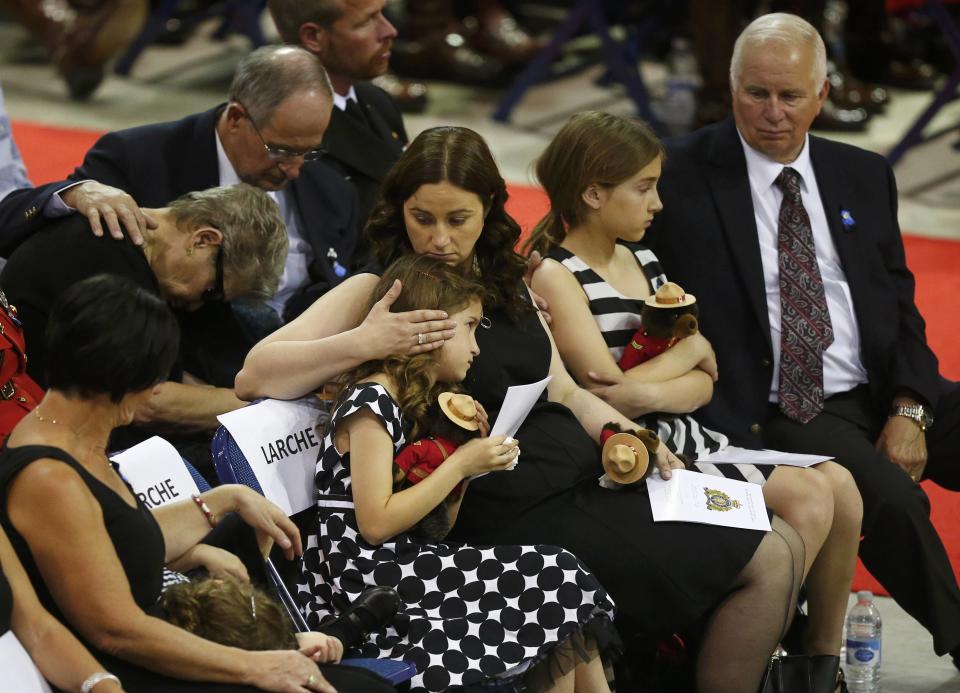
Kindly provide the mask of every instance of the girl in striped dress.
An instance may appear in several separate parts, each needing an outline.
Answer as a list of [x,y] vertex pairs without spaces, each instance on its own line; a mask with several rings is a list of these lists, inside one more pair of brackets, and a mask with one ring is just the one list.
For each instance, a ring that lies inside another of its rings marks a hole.
[[[710,344],[700,333],[682,340],[662,354],[621,374],[617,362],[639,325],[642,302],[668,280],[655,255],[640,243],[661,205],[656,188],[663,160],[663,146],[642,120],[596,112],[574,114],[536,163],[537,176],[550,198],[551,210],[534,230],[526,247],[547,257],[534,274],[533,287],[550,305],[553,333],[563,360],[576,379],[630,418],[655,431],[672,450],[693,459],[724,449],[733,452],[725,435],[703,427],[690,413],[710,401],[718,367]],[[805,654],[839,655],[843,620],[858,546],[862,507],[857,487],[848,471],[831,461],[811,467],[702,463],[696,465],[700,471],[762,484],[767,505],[801,532],[806,548],[805,572],[809,599],[809,621],[803,644]]]

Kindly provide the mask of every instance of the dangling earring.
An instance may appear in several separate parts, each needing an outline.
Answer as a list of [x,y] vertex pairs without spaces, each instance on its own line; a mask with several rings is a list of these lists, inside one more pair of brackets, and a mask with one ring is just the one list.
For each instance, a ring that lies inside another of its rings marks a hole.
[[188,247],[186,250],[186,254],[187,256],[191,256],[193,252],[193,247]]

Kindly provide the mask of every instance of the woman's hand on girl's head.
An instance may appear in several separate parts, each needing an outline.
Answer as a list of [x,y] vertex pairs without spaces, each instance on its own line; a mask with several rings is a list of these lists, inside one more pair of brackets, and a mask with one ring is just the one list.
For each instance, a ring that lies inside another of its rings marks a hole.
[[448,460],[458,465],[462,476],[467,478],[480,474],[496,471],[502,471],[511,466],[519,454],[519,449],[517,441],[504,435],[489,437],[476,438],[460,446]]
[[299,648],[299,652],[319,663],[337,663],[341,660],[343,652],[343,644],[338,638],[317,632],[296,633]]
[[661,442],[658,448],[654,461],[659,471],[661,478],[668,479],[672,476],[671,469],[684,469],[685,465],[680,459]]
[[299,530],[282,509],[250,488],[242,485],[235,485],[234,490],[236,496],[234,509],[246,523],[256,531],[261,550],[265,547],[269,550],[269,539],[277,543],[281,548],[286,558],[290,560],[302,554],[302,548]]
[[304,693],[308,691],[319,693],[337,693],[321,674],[314,660],[295,650],[275,650],[273,651],[258,651],[245,653],[249,658],[249,683],[262,690],[283,693]]
[[364,344],[369,344],[371,350],[367,360],[379,360],[393,355],[416,354],[442,347],[444,340],[454,337],[457,322],[449,320],[446,312],[437,310],[418,310],[399,313],[390,312],[390,308],[400,295],[402,287],[400,281],[396,280],[393,285],[381,299],[375,303],[358,328],[365,335]]

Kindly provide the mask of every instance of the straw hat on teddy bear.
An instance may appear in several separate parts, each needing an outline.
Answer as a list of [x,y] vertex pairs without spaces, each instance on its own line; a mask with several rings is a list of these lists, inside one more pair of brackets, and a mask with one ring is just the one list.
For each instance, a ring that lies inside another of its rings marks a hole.
[[461,393],[443,392],[438,397],[439,406],[449,419],[457,425],[468,430],[478,430],[479,426],[477,419],[477,409],[474,400],[471,396]]
[[654,308],[676,308],[688,306],[693,304],[697,301],[695,295],[684,292],[683,288],[677,284],[672,282],[667,282],[659,287],[654,295],[649,297],[645,301],[645,305]]
[[604,444],[602,450],[602,463],[605,471],[610,479],[620,484],[630,484],[636,482],[644,476],[649,466],[649,453],[642,441],[634,435],[627,433],[616,433],[609,437]]

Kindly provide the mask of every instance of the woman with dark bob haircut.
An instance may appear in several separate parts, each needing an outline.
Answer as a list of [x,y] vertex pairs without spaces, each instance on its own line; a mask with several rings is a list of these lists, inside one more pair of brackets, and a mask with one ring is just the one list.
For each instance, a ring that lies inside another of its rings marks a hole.
[[[704,693],[756,690],[771,652],[784,632],[799,587],[804,549],[793,529],[776,517],[770,534],[689,523],[654,523],[644,484],[615,492],[597,485],[602,472],[598,442],[603,424],[613,421],[630,430],[634,423],[573,382],[523,282],[524,262],[514,249],[521,230],[505,211],[506,186],[483,139],[469,129],[445,127],[427,130],[414,140],[388,175],[367,230],[382,266],[410,252],[432,256],[482,279],[492,292],[483,308],[492,325],[477,335],[480,349],[464,384],[494,420],[509,386],[553,378],[515,436],[523,453],[517,466],[507,477],[490,475],[473,480],[449,539],[478,544],[544,543],[568,548],[598,577],[615,601],[624,635],[654,640],[698,623],[705,624],[696,667],[698,689]],[[385,310],[396,296],[388,294],[365,316],[361,308],[378,280],[372,275],[358,275],[325,295],[301,316],[253,348],[236,383],[241,394],[295,398],[321,386],[338,373],[366,360],[431,348],[446,337],[444,316],[420,311],[393,315]],[[681,464],[662,444],[655,460],[662,477]]]
[[223,516],[235,512],[265,544],[275,540],[290,558],[301,551],[299,532],[282,510],[244,485],[224,485],[187,500],[148,511],[109,462],[105,448],[112,428],[129,423],[138,405],[166,378],[178,351],[178,325],[163,300],[131,281],[114,275],[97,275],[68,287],[52,309],[47,335],[49,389],[40,404],[15,427],[0,455],[0,522],[45,608],[71,628],[101,664],[130,691],[285,691],[384,690],[382,681],[366,672],[332,666],[319,669],[311,651],[277,650],[250,652],[205,640],[150,614],[160,598],[163,565],[188,556]]

